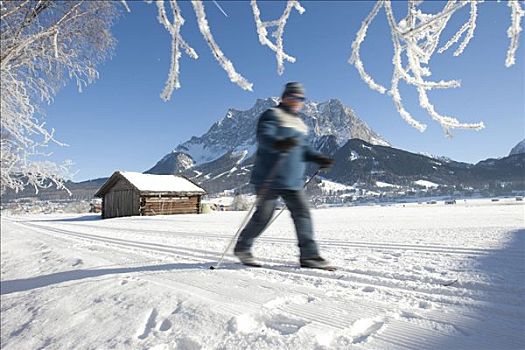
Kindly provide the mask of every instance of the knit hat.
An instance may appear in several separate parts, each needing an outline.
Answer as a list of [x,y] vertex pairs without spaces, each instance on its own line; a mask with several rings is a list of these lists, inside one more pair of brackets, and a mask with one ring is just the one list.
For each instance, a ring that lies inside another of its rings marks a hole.
[[302,84],[298,82],[290,82],[285,85],[285,88],[282,94],[282,98],[284,98],[289,95],[299,95],[304,96],[305,92],[304,88]]

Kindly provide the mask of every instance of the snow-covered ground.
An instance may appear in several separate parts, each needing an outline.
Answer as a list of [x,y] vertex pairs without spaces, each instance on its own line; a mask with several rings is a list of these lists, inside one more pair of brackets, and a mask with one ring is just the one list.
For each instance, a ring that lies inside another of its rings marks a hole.
[[494,203],[487,199],[450,205],[369,206],[312,210],[314,224],[323,255],[340,268],[335,272],[297,269],[297,250],[293,226],[288,215],[282,215],[257,243],[254,252],[268,268],[242,268],[229,254],[221,270],[210,270],[246,212],[216,212],[211,214],[121,218],[102,220],[96,215],[55,215],[1,216],[1,349],[361,349],[525,349],[525,205],[510,199]]

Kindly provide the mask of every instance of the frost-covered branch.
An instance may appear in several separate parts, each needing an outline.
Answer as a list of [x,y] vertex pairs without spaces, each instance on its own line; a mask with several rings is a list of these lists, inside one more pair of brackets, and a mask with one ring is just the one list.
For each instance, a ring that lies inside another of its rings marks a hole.
[[[427,26],[428,32],[422,32],[417,36],[403,34],[403,28],[399,28],[394,17],[390,2],[386,0],[385,7],[388,21],[391,28],[392,37],[394,45],[394,76],[393,81],[396,82],[392,94],[396,106],[399,112],[408,123],[422,132],[425,128],[414,120],[402,105],[397,87],[397,82],[401,79],[405,80],[408,84],[415,86],[418,92],[420,104],[434,120],[438,121],[444,129],[447,136],[451,136],[450,129],[454,128],[477,129],[482,128],[484,124],[469,124],[461,123],[452,117],[444,116],[438,113],[429,99],[426,91],[435,88],[447,88],[459,86],[459,82],[428,82],[423,79],[424,76],[430,76],[431,72],[425,65],[429,60],[433,53],[439,40],[439,37],[451,14],[445,16],[441,16],[439,20],[434,20],[432,25]],[[421,11],[417,10],[412,14],[413,16],[410,25],[415,25],[417,21],[433,19],[429,15],[421,13]],[[403,69],[401,62],[401,56],[404,51],[408,62],[408,70]],[[405,20],[401,22],[403,26],[407,25],[408,15]],[[453,6],[449,2],[443,11],[448,11],[447,6]]]
[[226,71],[231,81],[241,87],[242,89],[252,91],[253,84],[248,81],[241,75],[237,73],[232,63],[223,53],[215,41],[212,34],[206,18],[203,2],[199,0],[192,0],[192,4],[196,14],[200,31],[207,43],[215,58],[219,63],[222,68]]
[[[292,63],[296,60],[294,57],[290,56],[284,52],[283,41],[284,28],[293,8],[295,8],[301,15],[305,10],[297,0],[291,0],[287,1],[287,5],[282,15],[278,20],[270,21],[261,21],[260,12],[256,0],[251,0],[251,4],[257,29],[259,40],[261,44],[267,46],[276,53],[276,57],[278,66],[277,70],[279,75],[282,75],[284,71],[284,59]],[[272,26],[278,27],[272,35],[272,36],[276,38],[276,44],[269,40],[268,37],[267,27],[274,27]]]
[[164,0],[157,0],[156,3],[158,10],[158,20],[168,31],[172,38],[172,53],[170,70],[165,88],[161,94],[162,99],[166,101],[169,100],[174,90],[180,88],[179,75],[179,60],[181,56],[180,47],[184,48],[186,53],[193,58],[197,60],[198,56],[194,49],[189,46],[183,39],[180,33],[180,30],[185,21],[181,14],[181,12],[176,1],[174,0],[170,0],[170,4],[172,11],[173,19],[173,23],[170,22],[166,14],[164,3]]
[[[174,90],[180,88],[179,71],[179,60],[181,57],[181,47],[185,51],[187,55],[194,59],[198,59],[198,55],[195,51],[182,37],[181,32],[181,28],[185,21],[176,0],[168,0],[171,7],[173,20],[171,23],[168,18],[165,8],[165,0],[156,0],[156,4],[158,9],[158,20],[166,29],[169,33],[172,39],[171,61],[170,70],[163,92],[161,94],[161,98],[166,101],[170,99]],[[245,90],[252,90],[252,84],[236,71],[232,63],[224,54],[215,41],[212,34],[207,21],[203,3],[199,0],[191,1],[197,18],[200,31],[209,46],[212,53],[220,65],[227,73],[231,81],[235,83]],[[152,2],[150,0],[146,0],[147,4]]]
[[508,49],[507,54],[505,65],[509,67],[515,64],[515,54],[517,50],[519,42],[519,35],[522,30],[521,25],[520,27],[522,17],[525,15],[525,11],[521,6],[518,0],[508,0],[508,6],[512,9],[511,18],[511,26],[507,29],[507,34],[511,41]]
[[131,12],[131,11],[128,5],[126,0],[120,0],[121,4],[123,5],[127,12]]
[[[180,47],[184,48],[186,52],[190,57],[194,58],[198,57],[194,50],[184,41],[180,33],[180,29],[184,21],[177,4],[177,0],[157,0],[156,1],[159,13],[158,18],[159,22],[168,30],[172,38],[171,66],[165,88],[161,95],[165,101],[169,100],[174,90],[180,88],[179,73],[179,60],[181,56]],[[251,4],[256,24],[259,40],[261,44],[267,46],[276,53],[276,58],[278,66],[277,71],[280,76],[284,71],[284,60],[291,62],[295,62],[295,58],[285,53],[283,39],[284,29],[292,10],[296,9],[301,15],[305,10],[297,0],[288,0],[285,10],[279,19],[271,21],[262,21],[260,12],[256,0],[251,0]],[[236,71],[233,64],[224,54],[216,42],[213,36],[207,20],[203,1],[199,0],[193,0],[192,5],[197,18],[199,29],[215,58],[219,64],[226,72],[231,81],[235,83],[243,89],[252,91],[253,84]],[[167,18],[164,6],[165,1],[169,1],[173,11],[173,23]],[[276,40],[274,44],[268,37],[267,27],[276,27],[272,35]],[[223,9],[215,2],[216,5],[222,13],[226,15]],[[148,4],[152,0],[145,0]]]
[[477,1],[471,1],[471,7],[470,18],[460,29],[443,47],[438,50],[439,53],[443,53],[445,51],[458,41],[463,34],[463,33],[467,31],[467,34],[463,41],[460,45],[458,49],[454,52],[454,56],[458,56],[461,55],[468,44],[473,37],[476,26],[477,14],[477,7],[478,3],[481,3],[485,0],[481,0]]
[[[470,15],[467,21],[437,52],[442,53],[460,40],[464,36],[462,41],[454,53],[455,56],[461,55],[473,37],[475,32],[478,9],[483,0],[473,1],[463,1],[451,0],[446,3],[442,10],[435,14],[422,12],[420,6],[423,1],[409,0],[407,15],[399,21],[395,19],[390,0],[378,0],[369,14],[362,24],[352,44],[352,53],[348,62],[355,66],[362,79],[368,84],[371,89],[384,93],[387,89],[375,81],[365,69],[360,57],[360,49],[370,25],[380,10],[384,7],[391,33],[394,51],[392,60],[393,70],[390,89],[388,91],[400,115],[407,123],[420,131],[424,131],[427,126],[413,118],[403,105],[401,95],[399,91],[399,83],[403,81],[416,89],[418,93],[420,106],[435,120],[441,125],[448,137],[453,129],[468,129],[479,130],[485,127],[483,122],[473,123],[463,123],[452,117],[440,114],[429,100],[428,91],[435,89],[444,89],[460,87],[459,80],[442,81],[430,81],[424,78],[432,75],[429,63],[436,50],[443,32],[452,16],[463,7],[470,4]],[[512,8],[512,24],[508,31],[508,35],[511,39],[507,60],[507,66],[513,64],[519,36],[521,30],[520,23],[524,11],[518,1],[509,1],[508,6]]]
[[352,54],[348,62],[354,65],[358,71],[363,80],[368,84],[370,88],[381,93],[385,93],[387,89],[381,85],[375,82],[371,76],[365,71],[363,62],[361,61],[360,54],[360,48],[366,36],[367,31],[370,24],[377,14],[383,5],[383,1],[377,1],[374,7],[367,17],[363,22],[356,36],[356,38],[352,44]]

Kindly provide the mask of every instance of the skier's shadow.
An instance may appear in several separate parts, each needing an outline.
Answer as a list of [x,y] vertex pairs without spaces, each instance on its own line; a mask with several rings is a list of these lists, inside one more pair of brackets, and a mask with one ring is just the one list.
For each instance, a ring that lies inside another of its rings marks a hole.
[[[208,270],[211,265],[216,262],[205,262],[201,263],[175,263],[134,267],[109,268],[93,269],[82,269],[59,272],[51,274],[21,279],[0,281],[0,295],[4,295],[18,292],[22,292],[73,281],[79,281],[103,276],[136,273],[167,272],[177,270]],[[235,268],[234,263],[226,263],[223,266],[229,269]]]

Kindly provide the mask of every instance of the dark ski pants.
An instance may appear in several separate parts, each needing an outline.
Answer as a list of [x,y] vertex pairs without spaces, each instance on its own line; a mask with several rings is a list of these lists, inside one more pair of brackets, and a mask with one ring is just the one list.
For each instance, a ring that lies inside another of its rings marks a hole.
[[308,203],[303,190],[287,190],[271,189],[262,195],[258,195],[256,211],[239,236],[235,249],[236,252],[246,252],[250,251],[255,239],[261,234],[274,214],[276,205],[276,200],[281,196],[289,210],[293,219],[297,236],[301,259],[309,258],[319,256],[317,245],[313,237],[313,233],[312,222]]

